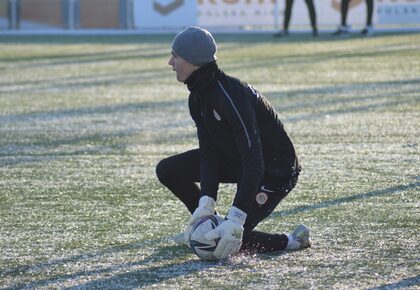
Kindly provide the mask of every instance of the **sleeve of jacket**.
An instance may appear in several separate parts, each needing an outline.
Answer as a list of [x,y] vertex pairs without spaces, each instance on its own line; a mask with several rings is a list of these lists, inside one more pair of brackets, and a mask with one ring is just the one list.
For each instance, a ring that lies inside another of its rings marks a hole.
[[206,128],[203,122],[200,114],[199,105],[194,102],[193,96],[190,96],[189,101],[189,107],[191,116],[195,123],[197,130],[197,136],[199,141],[200,161],[200,178],[201,196],[206,195],[211,197],[215,200],[217,200],[217,195],[219,184],[219,158],[215,147],[211,141]]
[[219,104],[224,117],[231,127],[236,146],[240,155],[241,169],[241,173],[236,194],[233,203],[233,205],[248,213],[250,205],[254,202],[256,193],[264,171],[264,165],[261,142],[255,109],[257,95],[240,84],[235,88],[227,89],[221,82],[217,82],[222,92]]

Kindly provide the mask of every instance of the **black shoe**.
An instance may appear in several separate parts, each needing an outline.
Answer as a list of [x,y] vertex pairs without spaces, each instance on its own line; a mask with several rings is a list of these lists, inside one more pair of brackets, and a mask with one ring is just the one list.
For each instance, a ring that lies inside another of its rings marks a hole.
[[373,27],[374,26],[366,26],[361,32],[361,34],[365,36],[369,36],[373,35],[374,32]]
[[349,35],[350,28],[348,27],[350,26],[339,26],[337,30],[338,31],[336,31],[331,35],[336,36],[344,36]]
[[289,34],[288,30],[284,30],[279,32],[275,34],[274,33],[274,37],[287,37]]

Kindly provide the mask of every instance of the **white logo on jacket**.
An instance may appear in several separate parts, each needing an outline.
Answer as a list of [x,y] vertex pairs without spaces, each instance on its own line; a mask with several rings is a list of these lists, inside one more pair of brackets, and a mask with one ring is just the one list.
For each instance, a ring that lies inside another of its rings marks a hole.
[[217,121],[221,121],[221,116],[215,111],[217,110],[213,110],[213,112],[214,116]]

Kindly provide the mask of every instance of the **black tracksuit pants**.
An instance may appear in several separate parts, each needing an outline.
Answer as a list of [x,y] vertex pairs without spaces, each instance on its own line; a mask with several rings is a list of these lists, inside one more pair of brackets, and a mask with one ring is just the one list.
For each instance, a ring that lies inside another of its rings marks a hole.
[[[347,26],[347,16],[349,8],[349,4],[351,0],[342,0],[341,3],[341,25],[343,26]],[[366,24],[367,26],[371,26],[372,25],[372,21],[374,5],[374,0],[365,0],[367,8],[367,15]]]
[[[244,228],[243,243],[241,251],[258,252],[268,252],[282,250],[286,248],[288,241],[286,234],[270,234],[254,230],[258,223],[269,216],[274,210],[280,202],[293,188],[296,185],[297,177],[276,185],[270,184],[263,181],[268,179],[263,177],[259,192],[263,192],[259,204],[256,198],[248,213]],[[166,158],[159,162],[157,166],[156,171],[159,180],[164,185],[178,198],[183,202],[191,213],[197,208],[200,196],[200,190],[196,183],[200,181],[200,157],[199,150],[195,149],[190,151]],[[235,168],[240,167],[227,163],[222,166],[222,170],[220,178],[220,183],[237,183],[239,174]]]
[[[294,1],[295,0],[286,0],[285,16],[283,24],[283,29],[287,31],[289,28],[290,19],[291,19],[292,8]],[[315,7],[313,1],[314,0],[305,0],[306,4],[307,5],[310,18],[311,25],[313,30],[317,30],[316,15]]]

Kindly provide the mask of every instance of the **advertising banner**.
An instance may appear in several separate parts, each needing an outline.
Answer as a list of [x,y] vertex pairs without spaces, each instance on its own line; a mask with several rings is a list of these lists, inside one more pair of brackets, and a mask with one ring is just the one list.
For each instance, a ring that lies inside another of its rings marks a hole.
[[[230,27],[235,26],[260,25],[273,25],[275,10],[275,0],[234,1],[212,0],[202,0],[198,2],[198,8],[199,14],[198,19],[199,25],[206,26],[206,27],[215,26],[221,27],[226,26]],[[283,11],[284,2],[286,1],[279,1],[278,5],[279,5]]]
[[198,21],[197,22],[198,13],[196,0],[133,0],[134,17],[134,24],[135,28],[175,28],[184,27],[192,25],[197,25]]
[[384,0],[378,2],[378,6],[376,10],[376,23],[381,24],[399,24],[420,23],[420,0],[414,0],[396,1]]
[[[197,25],[205,27],[233,28],[256,27],[261,26],[273,28],[282,24],[286,0],[156,0],[134,0],[134,16],[135,28],[179,28],[191,25]],[[373,20],[375,24],[397,24],[420,23],[420,0],[376,0],[375,4]],[[340,25],[340,6],[341,0],[314,0],[318,24],[321,29],[323,25]],[[366,21],[366,7],[365,0],[351,0],[348,15],[348,24],[357,26],[364,25]],[[308,9],[304,0],[294,1],[292,13],[291,26],[305,26],[309,25]]]

